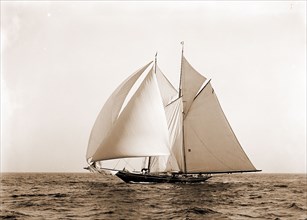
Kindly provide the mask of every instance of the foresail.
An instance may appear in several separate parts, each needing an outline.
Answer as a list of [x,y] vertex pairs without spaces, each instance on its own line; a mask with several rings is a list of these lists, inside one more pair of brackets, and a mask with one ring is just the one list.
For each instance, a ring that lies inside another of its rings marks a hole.
[[202,85],[206,79],[206,78],[197,72],[188,62],[185,58],[186,57],[182,56],[181,79],[181,93],[183,100],[183,111],[185,115],[189,110],[194,98]]
[[119,158],[138,157],[165,155],[169,155],[169,136],[163,104],[155,75],[151,69],[146,77],[119,116],[111,131],[101,144],[93,156],[93,161],[113,159]]
[[121,83],[108,99],[104,105],[98,116],[92,129],[88,145],[86,156],[87,159],[91,158],[109,132],[111,130],[123,104],[128,94],[132,87],[140,76],[152,62],[151,62],[146,65],[138,70],[127,78],[124,82]]
[[121,83],[108,99],[104,105],[98,116],[92,129],[88,145],[86,156],[87,159],[91,158],[109,132],[112,128],[116,119],[127,96],[132,87],[140,76],[148,67],[152,62],[151,62],[146,65],[138,70],[127,78],[124,82]]
[[184,135],[186,159],[187,172],[216,172],[241,171],[252,171],[256,170],[243,150],[233,132],[223,112],[213,89],[209,82],[198,95],[191,106],[187,115],[184,121]]

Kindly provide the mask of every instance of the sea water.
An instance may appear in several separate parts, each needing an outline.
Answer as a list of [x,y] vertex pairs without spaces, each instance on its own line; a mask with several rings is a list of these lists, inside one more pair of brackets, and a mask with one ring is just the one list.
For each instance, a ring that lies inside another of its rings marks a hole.
[[306,195],[307,187],[305,174],[237,174],[217,175],[202,184],[126,184],[115,176],[87,173],[1,173],[1,211],[0,218],[5,219],[296,219],[307,219]]

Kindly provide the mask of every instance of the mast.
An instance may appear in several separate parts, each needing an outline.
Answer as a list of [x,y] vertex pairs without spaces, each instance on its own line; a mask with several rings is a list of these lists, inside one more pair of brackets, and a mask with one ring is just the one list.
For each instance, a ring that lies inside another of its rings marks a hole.
[[[152,157],[149,156],[148,159],[148,165],[147,170],[148,168],[148,174],[150,171],[150,169]],[[157,51],[155,55],[154,70],[155,75],[156,73],[157,59]]]
[[179,99],[182,95],[182,61],[184,49],[184,41],[181,42],[182,47],[181,60],[181,64],[180,75],[179,90]]
[[[186,161],[186,157],[184,137],[184,122],[182,121],[182,144],[183,160],[183,166],[184,164],[183,171],[185,173],[187,173]],[[182,78],[183,70],[182,72],[183,63],[183,59],[184,45],[184,41],[181,42],[182,47],[181,60],[181,65],[180,76],[179,93],[179,98],[182,97]],[[182,119],[183,121],[184,119],[184,112],[182,112],[183,116]]]
[[147,169],[148,173],[150,173],[151,159],[151,157],[148,157],[148,165]]

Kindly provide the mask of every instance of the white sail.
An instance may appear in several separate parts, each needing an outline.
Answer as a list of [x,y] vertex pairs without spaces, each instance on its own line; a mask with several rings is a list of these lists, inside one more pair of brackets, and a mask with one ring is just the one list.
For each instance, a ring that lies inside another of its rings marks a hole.
[[[176,125],[173,123],[176,123],[175,117],[178,117],[178,113],[175,112],[178,111],[178,107],[176,108],[181,101],[178,100],[172,103],[170,102],[178,97],[178,92],[162,72],[158,66],[156,66],[156,75],[159,88],[165,109],[168,126],[170,137],[170,144],[171,149],[175,141],[175,129]],[[172,152],[169,156],[159,156],[151,158],[150,169],[151,172],[158,172],[175,171],[179,170],[177,162],[175,156]],[[180,129],[180,125],[177,129]]]
[[182,158],[182,102],[181,97],[171,103],[165,107],[165,112],[167,120],[170,140],[171,152],[170,156],[163,156],[153,157],[150,168],[151,172],[161,172],[176,171],[180,171],[183,163]]
[[112,94],[106,102],[103,107],[98,116],[92,129],[88,145],[86,156],[87,159],[91,158],[99,146],[112,128],[116,119],[117,119],[118,115],[126,97],[132,87],[140,76],[152,62],[141,68],[134,73],[123,82],[117,88]]
[[183,167],[183,158],[182,143],[182,139],[183,135],[182,130],[183,121],[182,114],[183,108],[182,103],[182,99],[180,98],[175,101],[166,107],[165,109],[168,120],[169,129],[170,133],[171,151],[171,156],[168,158],[166,170],[169,171],[182,171]]
[[184,121],[184,139],[186,159],[187,172],[216,172],[239,171],[249,171],[256,170],[244,152],[230,126],[223,112],[213,89],[210,83],[208,83],[194,100]]
[[156,66],[156,74],[157,80],[161,94],[164,106],[165,106],[168,104],[177,97],[178,97],[178,93],[177,91],[165,76],[162,72],[158,66]]
[[185,115],[189,110],[194,98],[199,90],[201,86],[206,79],[206,78],[197,72],[188,62],[185,58],[186,57],[182,56],[181,79],[181,85],[183,101],[183,111]]
[[165,155],[169,155],[169,136],[163,104],[155,75],[151,69],[150,71],[140,86],[121,113],[115,123],[109,134],[103,141],[93,156],[92,160],[95,161],[113,159],[119,158],[138,157]]

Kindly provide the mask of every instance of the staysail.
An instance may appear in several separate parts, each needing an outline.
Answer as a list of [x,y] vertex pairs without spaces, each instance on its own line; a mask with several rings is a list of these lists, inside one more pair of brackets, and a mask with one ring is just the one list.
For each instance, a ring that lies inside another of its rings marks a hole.
[[[164,172],[179,171],[180,169],[177,159],[181,155],[179,155],[182,150],[181,145],[181,141],[177,141],[180,137],[182,121],[181,119],[182,107],[182,100],[180,99],[175,100],[178,96],[178,92],[162,72],[155,62],[157,80],[163,103],[165,107],[165,112],[168,126],[170,142],[170,146],[171,154],[167,156],[163,156],[151,157],[151,162],[149,168],[151,172]],[[175,147],[175,145],[178,146],[180,145],[180,147]]]
[[175,100],[171,103],[165,107],[165,112],[168,126],[170,143],[170,150],[171,152],[169,156],[163,156],[153,157],[152,160],[150,170],[152,172],[165,172],[180,171],[183,164],[182,157],[182,129],[181,131],[182,125],[182,101],[180,97],[179,99]]
[[152,68],[119,116],[108,136],[103,141],[93,156],[92,160],[95,161],[120,158],[153,156],[162,155],[169,155],[169,137],[165,113],[156,78]]
[[[166,105],[165,111],[167,116],[170,134],[171,154],[167,162],[166,171],[172,171],[176,170],[179,171],[183,169],[183,162],[182,141],[182,134],[183,136],[182,129],[182,110],[183,112],[182,100],[183,99],[179,98],[178,99],[174,101],[167,106]],[[175,165],[176,163],[177,167]]]

